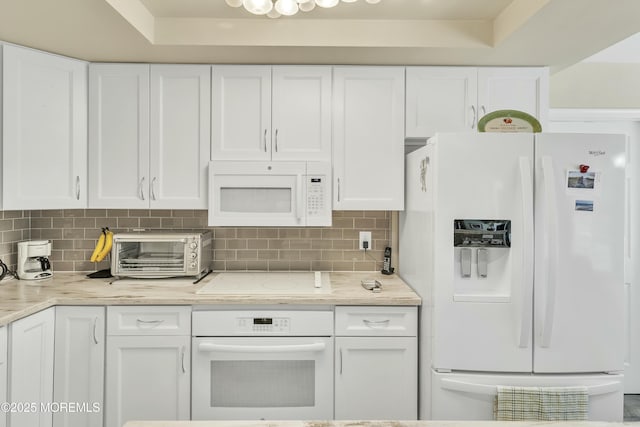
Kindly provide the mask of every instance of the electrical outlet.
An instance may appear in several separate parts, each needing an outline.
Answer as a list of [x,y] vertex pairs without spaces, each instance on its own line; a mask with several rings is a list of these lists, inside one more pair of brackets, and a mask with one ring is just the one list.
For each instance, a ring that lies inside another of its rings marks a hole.
[[368,246],[367,249],[372,249],[371,232],[369,231],[362,231],[360,232],[359,233],[359,248],[360,250],[364,250],[364,242],[368,242]]

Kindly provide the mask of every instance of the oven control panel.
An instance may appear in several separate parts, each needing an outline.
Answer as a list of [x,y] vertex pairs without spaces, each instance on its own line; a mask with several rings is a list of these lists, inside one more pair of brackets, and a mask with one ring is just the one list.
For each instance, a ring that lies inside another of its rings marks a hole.
[[238,333],[273,334],[273,333],[280,334],[288,333],[290,330],[290,318],[280,317],[282,318],[270,317],[243,317],[237,319],[236,325]]

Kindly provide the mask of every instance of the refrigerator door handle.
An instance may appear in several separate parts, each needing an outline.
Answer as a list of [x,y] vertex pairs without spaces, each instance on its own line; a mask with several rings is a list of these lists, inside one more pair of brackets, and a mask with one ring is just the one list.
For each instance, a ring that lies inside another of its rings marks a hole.
[[[462,392],[474,394],[489,395],[497,395],[497,384],[483,384],[444,378],[441,381],[441,385],[442,389]],[[621,390],[622,385],[620,381],[617,381],[590,386],[586,386],[587,392],[590,396],[601,395],[618,392]]]
[[533,225],[534,221],[533,216],[533,185],[530,161],[529,157],[521,157],[519,159],[522,202],[522,238],[521,242],[522,246],[522,265],[521,269],[522,275],[521,280],[522,286],[520,330],[518,344],[520,348],[527,348],[530,340],[530,333],[532,329],[533,283],[533,265],[531,261],[533,258],[533,244],[534,234]]
[[544,260],[545,273],[542,278],[546,283],[546,298],[544,312],[544,322],[542,326],[542,337],[541,346],[547,349],[550,345],[554,320],[555,298],[557,282],[557,265],[559,253],[558,242],[557,208],[556,204],[555,179],[551,156],[542,156],[542,164],[543,180],[545,200],[545,240],[546,246]]

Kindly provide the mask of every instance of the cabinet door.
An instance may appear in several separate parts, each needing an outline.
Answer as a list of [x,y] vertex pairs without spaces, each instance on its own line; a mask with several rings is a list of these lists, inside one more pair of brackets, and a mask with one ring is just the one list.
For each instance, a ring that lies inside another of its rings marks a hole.
[[505,109],[514,109],[523,111],[537,118],[545,129],[547,122],[549,102],[548,68],[525,68],[515,67],[505,68],[478,68],[478,106],[480,113],[480,117],[490,112]]
[[120,427],[129,420],[190,420],[190,336],[109,336],[107,340],[106,387],[106,396],[105,427]]
[[102,427],[103,421],[104,351],[105,347],[105,307],[80,307],[56,306],[55,341],[54,402],[75,402],[85,406],[76,411],[61,411],[53,413],[53,426],[58,427]]
[[477,121],[477,69],[473,67],[406,67],[406,104],[405,129],[407,138],[427,138],[432,136],[437,132],[454,132],[474,129]]
[[151,76],[150,185],[150,208],[177,209],[207,209],[207,168],[210,157],[210,127],[211,67],[206,65],[151,65]]
[[54,338],[55,308],[50,308],[14,322],[10,326],[10,383],[9,397],[8,402],[21,403],[29,406],[29,411],[9,412],[9,426],[14,427],[50,427],[52,423],[52,411],[42,407],[41,404],[48,405],[53,401],[54,353]]
[[333,154],[334,175],[333,210],[403,210],[404,203],[404,67],[368,67],[346,66],[334,67],[333,108],[334,149]]
[[43,209],[86,208],[87,180],[87,66],[85,62],[5,44],[3,48],[3,119],[4,127],[3,150],[3,192],[5,209]]
[[149,202],[149,66],[137,64],[91,64],[89,74],[89,168],[91,176],[89,182],[89,208],[149,208]]
[[212,137],[211,160],[218,160],[230,159],[235,160],[269,160],[271,156],[271,66],[226,66],[213,66],[212,73]]
[[275,66],[273,70],[272,119],[272,159],[277,160],[309,160],[330,161],[331,157],[331,67],[325,66]]
[[336,337],[335,414],[335,419],[347,420],[362,419],[380,419],[413,420],[417,419],[417,342],[415,337]]
[[[8,374],[7,363],[8,352],[7,331],[7,327],[0,327],[0,402],[8,402],[7,397],[8,393],[7,372]],[[6,427],[7,423],[7,414],[0,411],[0,427]]]

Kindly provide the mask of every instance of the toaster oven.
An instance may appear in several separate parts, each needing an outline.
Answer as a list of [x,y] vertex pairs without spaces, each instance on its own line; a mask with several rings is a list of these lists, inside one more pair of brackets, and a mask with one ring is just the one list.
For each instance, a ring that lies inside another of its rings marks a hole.
[[118,233],[113,236],[113,241],[111,267],[111,274],[116,277],[147,278],[161,278],[191,276],[198,277],[208,273],[212,259],[212,231],[202,232],[158,232]]

